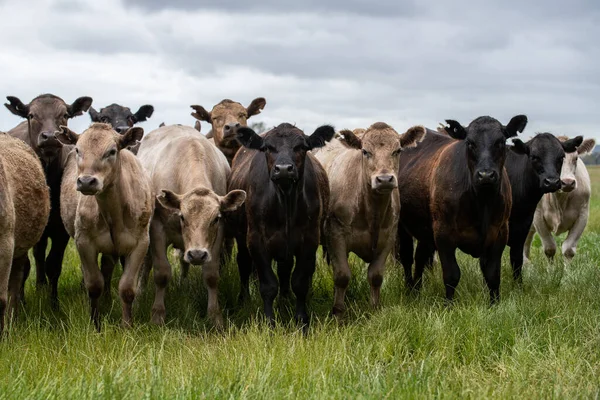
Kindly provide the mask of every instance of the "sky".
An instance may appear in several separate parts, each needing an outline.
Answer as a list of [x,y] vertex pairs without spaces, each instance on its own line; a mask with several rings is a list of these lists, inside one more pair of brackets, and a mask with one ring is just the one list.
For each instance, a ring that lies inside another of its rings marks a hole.
[[[496,1],[481,0],[473,1],[395,0],[375,1],[341,0],[250,1],[244,0],[113,0],[91,1],[69,0],[0,1],[0,80],[3,100],[6,95],[18,96],[25,104],[41,93],[54,93],[70,103],[80,96],[92,96],[96,110],[114,102],[135,109],[146,103],[156,107],[153,117],[141,125],[148,133],[162,122],[194,125],[190,105],[199,104],[209,109],[225,97],[248,105],[255,97],[265,97],[268,105],[248,122],[263,122],[270,127],[286,121],[295,124],[308,134],[322,124],[333,124],[337,129],[365,127],[382,120],[401,132],[418,123],[432,128],[445,119],[456,119],[465,125],[480,115],[491,115],[506,125],[512,116],[526,113],[530,123],[521,137],[527,138],[537,132],[600,137],[600,2],[596,0]],[[9,130],[22,120],[3,108],[0,112],[0,130]],[[79,133],[91,123],[87,114],[71,120],[70,127]],[[211,128],[204,122],[201,130],[205,133]]]

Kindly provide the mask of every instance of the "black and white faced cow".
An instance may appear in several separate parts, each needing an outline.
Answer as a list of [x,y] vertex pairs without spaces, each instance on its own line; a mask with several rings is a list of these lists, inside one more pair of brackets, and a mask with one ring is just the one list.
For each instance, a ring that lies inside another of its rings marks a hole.
[[[545,194],[538,204],[535,212],[533,224],[528,235],[524,251],[524,257],[528,259],[532,239],[536,231],[540,235],[544,252],[549,259],[555,255],[557,248],[556,242],[553,236],[568,232],[567,236],[562,245],[562,253],[566,259],[570,260],[575,256],[577,244],[586,226],[588,221],[591,192],[591,184],[589,174],[580,156],[592,152],[595,146],[595,139],[589,138],[584,140],[575,152],[567,153],[561,169],[561,189],[557,192]],[[564,143],[570,139],[561,135],[558,139]]]
[[540,133],[525,143],[518,139],[513,140],[514,145],[508,153],[505,165],[512,188],[512,207],[509,222],[509,238],[507,243],[510,248],[510,258],[515,280],[522,281],[523,252],[526,240],[532,224],[537,205],[544,194],[555,192],[561,188],[561,170],[566,153],[574,153],[583,141],[582,135],[562,142],[550,133]]

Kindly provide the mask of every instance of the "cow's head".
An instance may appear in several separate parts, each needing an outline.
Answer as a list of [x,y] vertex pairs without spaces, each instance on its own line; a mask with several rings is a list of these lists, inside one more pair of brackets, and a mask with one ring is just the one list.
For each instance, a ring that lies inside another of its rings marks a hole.
[[423,126],[414,126],[401,136],[390,126],[382,122],[378,122],[370,126],[359,138],[353,131],[346,130],[339,132],[345,137],[339,141],[346,146],[362,151],[362,171],[366,181],[370,183],[371,189],[377,193],[389,193],[398,186],[397,176],[400,155],[403,148],[415,147],[423,138],[426,132]]
[[35,150],[40,152],[44,158],[52,158],[58,154],[62,145],[57,140],[55,135],[61,125],[67,125],[69,119],[82,114],[88,110],[92,103],[92,98],[88,97],[81,97],[77,99],[70,105],[67,104],[60,98],[51,94],[44,94],[35,98],[27,105],[23,104],[17,97],[9,96],[7,98],[9,102],[4,105],[14,114],[28,120],[30,141]]
[[194,105],[190,106],[196,111],[191,114],[198,120],[207,122],[211,124],[215,142],[218,146],[224,141],[236,140],[236,127],[247,127],[247,120],[254,115],[259,114],[266,104],[266,100],[260,97],[253,100],[248,107],[244,107],[240,103],[225,99],[213,107],[212,111],[208,112],[205,108],[199,105]]
[[75,149],[78,175],[76,184],[78,191],[85,195],[95,195],[100,194],[115,181],[120,169],[120,151],[130,145],[141,139],[144,130],[140,127],[132,127],[122,134],[118,134],[109,124],[99,123],[94,123],[79,136],[65,126],[61,126],[61,130],[57,135],[58,140],[65,144],[75,145]]
[[194,265],[200,265],[208,263],[212,260],[218,261],[221,247],[224,238],[225,214],[236,210],[243,204],[246,198],[246,193],[241,190],[233,190],[224,196],[219,196],[211,190],[204,187],[198,187],[180,196],[168,190],[163,190],[157,197],[158,202],[164,207],[178,212],[180,221],[184,245],[184,261]]
[[154,109],[152,105],[142,105],[134,115],[129,108],[116,104],[112,104],[104,108],[101,108],[99,112],[92,107],[90,107],[89,112],[92,122],[98,122],[110,124],[117,133],[123,133],[136,124],[145,121],[152,116]]
[[[589,154],[593,151],[596,144],[595,139],[589,138],[582,141],[581,145],[577,146],[577,151],[566,153],[562,166],[560,178],[561,180],[561,187],[560,191],[565,192],[571,192],[577,188],[577,169],[579,162],[579,156],[583,156]],[[558,139],[563,143],[570,139],[565,136],[559,136]]]
[[295,186],[297,182],[303,180],[304,166],[307,151],[324,146],[327,141],[331,140],[335,133],[334,128],[327,125],[317,128],[312,135],[308,136],[299,129],[288,123],[283,123],[261,136],[257,134],[250,128],[242,127],[237,130],[237,138],[243,146],[264,152],[271,180],[281,189],[286,190]]
[[447,134],[453,138],[463,141],[472,182],[476,189],[497,188],[501,178],[507,151],[506,139],[514,136],[523,131],[527,123],[527,116],[519,115],[512,118],[506,127],[490,116],[482,116],[472,121],[466,128],[456,121],[452,120],[445,120],[448,125],[445,129]]
[[581,144],[583,140],[583,136],[578,136],[574,138],[561,142],[553,135],[549,133],[540,133],[525,143],[518,139],[513,139],[514,145],[512,149],[517,153],[527,155],[538,178],[539,184],[539,189],[544,193],[549,193],[557,191],[561,188],[561,171],[565,157],[565,153],[574,153]]

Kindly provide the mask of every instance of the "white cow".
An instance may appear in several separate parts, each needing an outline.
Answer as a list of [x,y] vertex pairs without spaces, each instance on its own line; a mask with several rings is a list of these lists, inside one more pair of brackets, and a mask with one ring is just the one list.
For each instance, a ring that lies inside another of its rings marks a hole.
[[[524,251],[525,258],[529,258],[531,242],[536,231],[540,235],[544,251],[547,257],[552,258],[556,252],[556,243],[553,235],[559,235],[568,231],[568,235],[562,245],[562,253],[569,260],[575,256],[577,244],[584,230],[588,220],[591,189],[590,179],[587,169],[579,156],[590,153],[595,147],[595,139],[585,139],[574,153],[566,153],[561,170],[561,179],[562,187],[558,192],[545,194],[537,206],[533,223],[525,244]],[[569,138],[562,136],[558,139],[564,141]]]

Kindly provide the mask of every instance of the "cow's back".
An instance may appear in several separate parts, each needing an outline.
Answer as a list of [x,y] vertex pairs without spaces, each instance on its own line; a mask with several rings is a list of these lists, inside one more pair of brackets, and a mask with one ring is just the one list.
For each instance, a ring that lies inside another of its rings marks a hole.
[[138,153],[138,157],[144,168],[151,177],[153,189],[157,193],[164,188],[182,194],[196,187],[201,185],[213,190],[220,195],[226,195],[227,179],[230,172],[230,168],[226,158],[219,150],[194,128],[183,126],[174,125],[161,128],[152,132],[145,137]]

